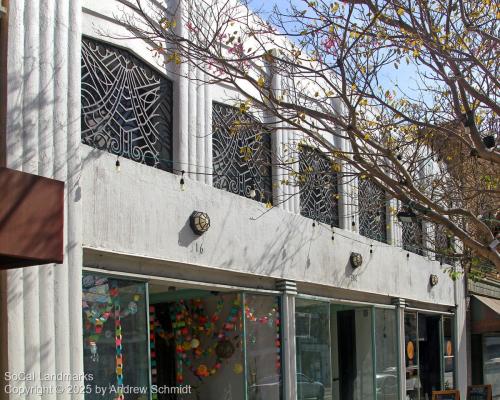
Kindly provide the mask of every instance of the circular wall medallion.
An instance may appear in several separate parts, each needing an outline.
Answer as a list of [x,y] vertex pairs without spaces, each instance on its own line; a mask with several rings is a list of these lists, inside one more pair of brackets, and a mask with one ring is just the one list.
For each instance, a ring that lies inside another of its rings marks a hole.
[[451,340],[447,340],[446,345],[446,355],[448,356],[452,356],[453,354],[453,347],[452,342]]
[[407,354],[407,356],[409,360],[413,360],[414,358],[414,345],[412,341],[408,341],[406,348]]

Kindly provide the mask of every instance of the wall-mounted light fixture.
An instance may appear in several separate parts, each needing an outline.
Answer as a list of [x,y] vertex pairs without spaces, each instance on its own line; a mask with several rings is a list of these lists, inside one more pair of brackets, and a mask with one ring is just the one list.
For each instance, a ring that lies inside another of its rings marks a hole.
[[362,255],[359,253],[352,252],[350,256],[350,263],[352,267],[353,268],[357,268],[361,266],[363,261]]
[[495,137],[493,135],[489,135],[482,138],[483,143],[487,149],[493,149],[496,145],[495,141]]
[[195,234],[200,235],[201,235],[207,231],[210,227],[210,218],[208,214],[203,212],[197,211],[195,211],[191,214],[190,219],[190,224],[191,228]]
[[437,285],[439,281],[439,279],[437,275],[433,274],[431,274],[430,277],[429,281],[431,286],[433,287]]
[[397,216],[398,220],[402,223],[413,223],[418,222],[417,220],[417,216],[414,211],[410,208],[407,209],[409,210],[403,211],[398,211]]

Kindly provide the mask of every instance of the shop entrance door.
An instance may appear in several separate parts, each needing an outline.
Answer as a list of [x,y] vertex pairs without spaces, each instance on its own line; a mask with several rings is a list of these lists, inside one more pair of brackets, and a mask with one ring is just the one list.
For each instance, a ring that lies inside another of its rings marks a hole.
[[419,363],[421,386],[421,391],[420,398],[423,400],[432,400],[432,391],[440,390],[441,386],[441,369],[440,324],[441,316],[431,316],[423,314],[419,314],[418,318],[419,344],[420,357],[419,358]]
[[366,308],[336,305],[331,306],[332,363],[333,365],[332,400],[357,400],[373,398],[373,373],[372,350],[372,308]]

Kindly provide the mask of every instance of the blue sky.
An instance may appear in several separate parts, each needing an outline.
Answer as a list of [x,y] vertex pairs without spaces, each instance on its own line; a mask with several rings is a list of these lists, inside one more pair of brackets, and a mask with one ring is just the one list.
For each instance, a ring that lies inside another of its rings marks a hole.
[[[402,62],[397,70],[395,69],[388,70],[383,76],[380,76],[380,80],[382,85],[387,88],[393,88],[395,83],[404,91],[412,92],[412,87],[415,88],[415,80],[411,77],[415,75],[415,67],[411,65],[409,66],[404,62]],[[251,8],[255,10],[260,10],[263,17],[267,18],[275,5],[284,11],[292,3],[298,5],[304,4],[304,0],[248,0]]]

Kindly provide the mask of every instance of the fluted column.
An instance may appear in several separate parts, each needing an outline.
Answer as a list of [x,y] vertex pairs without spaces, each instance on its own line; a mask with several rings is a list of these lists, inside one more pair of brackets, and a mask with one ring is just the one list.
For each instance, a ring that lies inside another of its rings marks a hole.
[[[2,272],[2,309],[5,313],[2,343],[6,346],[3,350],[7,353],[7,370],[13,372],[34,373],[35,380],[10,382],[14,385],[34,388],[54,386],[56,382],[39,380],[40,374],[66,373],[81,374],[83,370],[83,355],[81,317],[81,274],[82,262],[81,197],[79,186],[81,171],[80,148],[80,78],[81,4],[79,0],[58,1],[54,0],[9,0],[7,78],[7,167],[65,181],[64,242],[64,261],[62,265],[44,265]],[[10,395],[10,399],[80,399],[66,390],[59,394]],[[74,381],[64,383],[77,385],[83,382]]]

